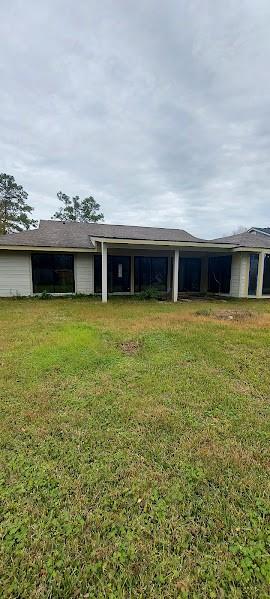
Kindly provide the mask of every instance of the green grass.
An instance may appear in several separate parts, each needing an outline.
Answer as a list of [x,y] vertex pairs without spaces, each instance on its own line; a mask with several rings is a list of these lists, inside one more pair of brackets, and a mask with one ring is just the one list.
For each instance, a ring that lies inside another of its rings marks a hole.
[[[270,569],[269,550],[269,470],[270,302],[159,303],[116,300],[104,305],[94,299],[0,300],[1,489],[1,597],[6,598],[172,598],[269,598]],[[237,318],[225,320],[227,310]]]

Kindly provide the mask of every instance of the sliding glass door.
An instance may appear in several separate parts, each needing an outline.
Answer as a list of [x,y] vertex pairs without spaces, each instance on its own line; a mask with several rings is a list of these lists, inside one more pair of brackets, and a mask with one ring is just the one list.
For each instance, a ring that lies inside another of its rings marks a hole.
[[230,292],[231,270],[231,256],[218,256],[214,257],[209,257],[208,262],[208,291],[212,293],[224,293],[228,294]]
[[116,256],[108,255],[108,293],[126,293],[130,292],[130,262],[131,260],[129,256]]
[[270,254],[266,254],[265,256],[264,263],[264,270],[263,283],[263,287],[262,291],[263,295],[270,295]]
[[168,257],[156,257],[136,256],[134,260],[135,280],[135,292],[139,292],[151,287],[158,291],[167,292],[168,261]]
[[[108,255],[107,277],[108,283],[108,293],[126,293],[130,292],[131,262],[131,258],[128,256],[118,256]],[[101,293],[102,274],[101,255],[94,255],[94,287],[95,293]]]
[[249,279],[248,290],[248,295],[256,295],[257,289],[258,270],[259,258],[259,254],[251,254],[250,257]]
[[180,258],[179,271],[179,292],[200,292],[201,270],[201,259],[196,257],[187,257],[185,258]]

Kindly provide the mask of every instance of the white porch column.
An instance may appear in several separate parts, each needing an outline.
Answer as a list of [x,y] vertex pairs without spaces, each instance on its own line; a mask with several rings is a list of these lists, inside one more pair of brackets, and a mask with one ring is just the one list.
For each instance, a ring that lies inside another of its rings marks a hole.
[[134,255],[131,255],[130,261],[131,259],[130,270],[130,291],[131,295],[134,295],[135,288],[134,277],[134,264],[135,260],[134,259]]
[[260,297],[262,296],[263,280],[264,270],[265,252],[260,252],[259,254],[258,271],[257,282],[257,286],[256,297]]
[[174,253],[173,268],[173,283],[172,296],[173,302],[177,302],[178,298],[178,283],[179,263],[179,249],[176,249]]
[[108,297],[107,290],[107,247],[106,243],[102,242],[101,246],[102,252],[102,302],[105,303],[107,302],[107,295]]

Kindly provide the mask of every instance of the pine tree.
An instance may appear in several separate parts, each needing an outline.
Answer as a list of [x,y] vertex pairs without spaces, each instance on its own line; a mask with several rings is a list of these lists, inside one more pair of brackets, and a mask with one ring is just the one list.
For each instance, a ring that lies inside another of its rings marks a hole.
[[103,221],[104,217],[103,213],[99,213],[100,205],[96,202],[92,196],[86,197],[81,201],[78,195],[71,198],[71,197],[60,191],[57,194],[59,201],[63,203],[63,206],[53,215],[52,219],[67,220],[85,222],[94,222]]
[[21,185],[17,185],[13,176],[4,173],[0,173],[0,234],[4,234],[21,231],[28,229],[32,226],[35,227],[38,222],[30,217],[33,210],[31,206],[26,203],[28,195]]

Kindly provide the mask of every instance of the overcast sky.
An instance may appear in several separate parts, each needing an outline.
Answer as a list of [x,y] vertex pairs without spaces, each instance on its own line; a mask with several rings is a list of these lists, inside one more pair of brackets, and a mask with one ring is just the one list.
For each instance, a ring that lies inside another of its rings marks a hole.
[[0,160],[0,170],[13,175],[29,194],[29,201],[35,208],[35,218],[50,218],[57,206],[56,192],[61,190],[71,195],[92,195],[101,203],[106,222],[183,228],[202,237],[213,237],[233,231],[240,225],[270,226],[270,0],[171,0],[165,2],[154,0],[45,0],[2,0],[0,30]]

